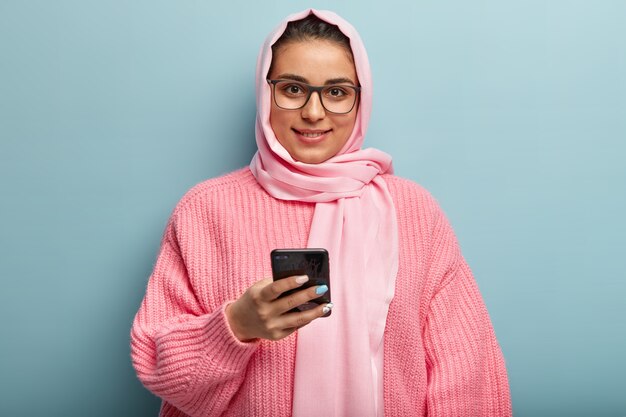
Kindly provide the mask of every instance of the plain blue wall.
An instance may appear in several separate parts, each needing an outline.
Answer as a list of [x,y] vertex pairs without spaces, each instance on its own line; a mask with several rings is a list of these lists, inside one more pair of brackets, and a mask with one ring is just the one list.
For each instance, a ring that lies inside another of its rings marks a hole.
[[129,360],[129,326],[144,292],[165,223],[176,201],[195,183],[247,164],[254,151],[254,64],[262,39],[284,15],[311,6],[336,10],[358,27],[368,47],[375,79],[375,106],[367,143],[392,153],[397,173],[422,183],[436,196],[451,220],[486,301],[507,362],[516,416],[626,416],[626,275],[624,271],[626,191],[626,1],[423,1],[279,1],[271,2],[23,0],[0,0],[0,411],[1,416],[156,416],[158,401],[137,382]]

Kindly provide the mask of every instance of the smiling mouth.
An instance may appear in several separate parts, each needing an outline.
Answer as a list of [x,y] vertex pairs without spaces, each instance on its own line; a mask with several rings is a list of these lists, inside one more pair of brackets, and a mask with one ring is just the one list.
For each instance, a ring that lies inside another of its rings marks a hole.
[[292,129],[293,131],[302,137],[306,139],[312,139],[310,140],[320,139],[332,130],[317,130],[313,131],[309,130],[305,131],[300,131],[296,129]]

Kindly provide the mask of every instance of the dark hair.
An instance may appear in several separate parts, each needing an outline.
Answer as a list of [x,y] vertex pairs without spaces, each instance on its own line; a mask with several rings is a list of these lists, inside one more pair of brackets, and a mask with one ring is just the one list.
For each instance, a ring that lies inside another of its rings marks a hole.
[[[333,42],[345,48],[352,60],[352,52],[350,44],[350,40],[346,35],[342,33],[338,26],[329,23],[322,20],[313,14],[311,14],[300,20],[289,22],[284,32],[281,36],[272,46],[272,53],[274,57],[282,46],[292,42],[299,42],[311,40],[325,40]],[[271,64],[268,74],[272,72]]]

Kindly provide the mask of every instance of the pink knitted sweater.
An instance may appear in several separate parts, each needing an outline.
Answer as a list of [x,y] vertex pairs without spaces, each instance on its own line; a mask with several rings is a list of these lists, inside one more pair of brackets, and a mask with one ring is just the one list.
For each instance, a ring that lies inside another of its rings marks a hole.
[[[296,334],[277,342],[264,340],[248,343],[239,342],[230,331],[223,309],[257,280],[271,275],[269,254],[273,248],[305,247],[314,208],[313,204],[278,200],[268,195],[246,168],[224,176],[203,182],[189,191],[175,209],[166,228],[157,262],[131,332],[132,361],[139,378],[147,388],[163,399],[161,416],[291,416]],[[419,185],[394,176],[384,175],[397,209],[400,263],[394,298],[390,306],[384,336],[384,416],[511,416],[511,408],[506,369],[488,314],[471,273],[460,252],[453,231],[434,199]],[[318,360],[343,353],[320,351]]]

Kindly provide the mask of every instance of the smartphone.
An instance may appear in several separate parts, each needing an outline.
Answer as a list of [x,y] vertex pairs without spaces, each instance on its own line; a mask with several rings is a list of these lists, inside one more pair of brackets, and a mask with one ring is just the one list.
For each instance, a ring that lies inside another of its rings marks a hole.
[[[307,275],[310,279],[300,287],[285,292],[280,296],[283,297],[309,287],[320,285],[327,285],[328,291],[319,297],[297,307],[291,310],[295,312],[308,310],[321,304],[325,304],[331,302],[331,296],[329,272],[329,262],[328,253],[325,249],[319,248],[306,248],[302,249],[276,249],[271,252],[271,264],[273,277],[274,281],[296,275]],[[330,312],[323,317],[330,316]]]

